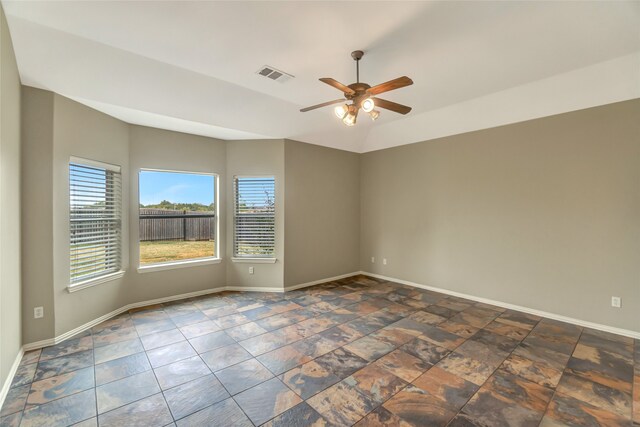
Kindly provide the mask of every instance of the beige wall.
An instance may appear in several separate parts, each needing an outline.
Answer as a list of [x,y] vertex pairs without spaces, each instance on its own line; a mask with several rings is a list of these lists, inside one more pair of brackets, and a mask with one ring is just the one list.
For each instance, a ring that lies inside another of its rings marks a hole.
[[21,149],[20,132],[20,81],[11,39],[8,29],[4,12],[0,5],[0,387],[1,389],[20,350],[21,338],[20,282],[21,278],[20,235],[20,153]]
[[[71,156],[79,157],[119,165],[123,170],[123,210],[128,210],[127,190],[128,176],[128,129],[126,124],[54,93],[23,86],[23,138],[22,233],[23,254],[22,261],[23,279],[22,283],[23,343],[30,343],[60,335],[120,307],[126,299],[123,278],[70,294],[66,289],[70,282],[69,267],[69,186],[68,165]],[[128,270],[128,217],[123,219],[123,269]],[[44,306],[44,318],[33,319],[33,308]]]
[[[29,87],[23,87],[23,187],[21,205],[23,213],[23,292],[22,305],[23,343],[31,343],[63,334],[127,304],[227,286],[283,288],[284,236],[284,141],[225,141],[127,124],[56,94]],[[214,173],[219,175],[218,196],[220,202],[219,253],[223,255],[221,263],[143,273],[138,272],[139,259],[138,240],[138,171],[143,168]],[[100,161],[121,166],[123,177],[123,259],[124,277],[72,293],[68,293],[69,273],[68,163],[71,156]],[[278,261],[274,264],[255,264],[255,275],[248,275],[249,264],[231,263],[232,241],[232,223],[226,220],[228,214],[232,214],[232,180],[234,175],[275,175],[277,184],[276,255]],[[33,307],[44,306],[45,317],[33,320]]]
[[[120,121],[59,95],[54,94],[53,153],[53,255],[55,318],[55,334],[59,335],[122,306],[127,300],[128,287],[125,277],[74,293],[68,293],[67,288],[70,283],[69,262],[69,161],[72,156],[122,166],[122,212],[128,212],[129,156],[129,144],[128,125]],[[130,274],[127,240],[129,225],[128,218],[123,216],[122,227],[123,245],[122,268]]]
[[[177,269],[143,273],[136,271],[139,265],[138,216],[138,176],[140,169],[155,169],[219,174],[219,200],[225,200],[226,147],[224,141],[192,135],[139,126],[130,126],[130,168],[131,174],[130,195],[130,251],[131,267],[128,274],[127,289],[127,302],[136,302],[220,287],[226,284],[225,262]],[[221,226],[219,240],[223,251],[226,233],[225,225],[225,214],[223,210],[219,219]]]
[[[366,271],[621,328],[640,331],[640,99],[471,133],[364,154],[362,158],[361,191],[362,226],[361,233],[361,268]],[[611,296],[622,296],[622,309],[610,307]],[[388,259],[387,266],[381,264],[383,256]]]
[[359,271],[360,208],[359,185],[359,155],[355,153],[292,141],[285,140],[285,185],[286,189],[285,214],[285,248],[287,256],[284,272],[284,286],[292,286]]
[[[23,344],[60,335],[126,304],[224,286],[280,288],[363,270],[618,327],[634,329],[640,307],[637,284],[640,245],[639,204],[637,186],[640,176],[640,130],[634,120],[639,115],[639,100],[360,155],[286,140],[224,141],[126,124],[50,92],[24,87],[22,93],[22,206]],[[219,173],[221,263],[142,274],[138,272],[137,179],[140,168]],[[68,162],[71,155],[120,165],[123,169],[124,199],[124,278],[68,294]],[[274,175],[276,179],[276,264],[232,263],[233,213],[233,177],[237,175]],[[611,295],[623,297],[623,309],[609,307]],[[45,307],[45,319],[32,319],[34,306]]]
[[[229,221],[227,221],[227,243],[226,247],[227,271],[227,285],[243,287],[260,287],[283,288],[285,249],[284,245],[285,187],[284,140],[245,140],[243,141],[227,141],[226,210]],[[233,253],[233,176],[244,176],[262,175],[275,176],[275,208],[276,212],[275,229],[276,234],[275,249],[276,263],[270,264],[235,262],[231,261]],[[254,275],[249,275],[249,267],[254,267]]]
[[[53,145],[53,116],[54,94],[50,92],[23,86],[22,91],[22,183],[21,200],[22,224],[22,333],[23,343],[36,342],[53,336],[55,328],[53,254],[53,173],[52,169]],[[44,307],[44,317],[40,319],[33,319],[33,307]]]

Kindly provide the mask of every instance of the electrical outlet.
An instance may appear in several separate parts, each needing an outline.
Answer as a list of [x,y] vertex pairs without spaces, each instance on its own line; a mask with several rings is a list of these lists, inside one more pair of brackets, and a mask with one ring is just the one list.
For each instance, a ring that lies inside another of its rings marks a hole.
[[385,258],[383,258],[383,265],[387,265],[387,259]]
[[254,267],[249,267],[249,274],[252,275],[254,274]]
[[34,318],[38,319],[39,318],[43,318],[44,314],[44,310],[43,307],[35,307],[34,310]]
[[371,263],[375,263],[375,257],[371,257]]
[[617,308],[621,308],[621,299],[620,297],[612,296],[611,301],[611,306]]

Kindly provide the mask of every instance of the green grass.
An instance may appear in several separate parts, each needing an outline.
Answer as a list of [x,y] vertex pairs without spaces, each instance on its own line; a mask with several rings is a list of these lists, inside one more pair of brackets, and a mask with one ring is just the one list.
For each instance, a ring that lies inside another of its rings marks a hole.
[[169,262],[183,260],[211,257],[215,256],[215,245],[214,241],[146,241],[140,243],[140,265],[144,265]]

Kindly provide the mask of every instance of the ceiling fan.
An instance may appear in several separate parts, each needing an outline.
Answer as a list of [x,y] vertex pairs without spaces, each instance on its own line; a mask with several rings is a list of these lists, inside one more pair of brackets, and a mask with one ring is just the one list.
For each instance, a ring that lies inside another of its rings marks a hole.
[[[348,101],[345,104],[335,107],[334,111],[337,117],[341,119],[345,125],[352,126],[356,124],[358,113],[360,109],[369,114],[372,120],[376,120],[381,112],[375,109],[377,107],[393,111],[404,115],[412,111],[410,107],[376,97],[376,95],[407,86],[412,85],[413,81],[407,76],[400,77],[392,80],[372,87],[365,83],[359,82],[359,62],[364,55],[363,51],[358,50],[351,53],[352,58],[356,61],[356,75],[357,81],[347,86],[331,78],[320,78],[319,80],[343,92],[344,98],[334,100],[301,109],[300,112],[305,112],[319,108]],[[351,100],[351,104],[347,103]]]

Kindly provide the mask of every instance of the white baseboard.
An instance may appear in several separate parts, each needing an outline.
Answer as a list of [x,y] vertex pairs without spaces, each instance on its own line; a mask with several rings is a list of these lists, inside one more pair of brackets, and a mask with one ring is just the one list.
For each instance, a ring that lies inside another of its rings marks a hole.
[[23,345],[23,351],[29,351],[57,344],[69,338],[93,327],[105,321],[131,309],[184,299],[220,292],[226,290],[226,287],[220,287],[165,297],[143,301],[126,305],[106,314],[77,327],[54,338],[43,340]]
[[257,287],[235,286],[226,286],[170,296],[166,297],[143,301],[126,305],[106,314],[77,327],[56,337],[26,344],[22,347],[23,351],[29,351],[57,344],[69,338],[93,327],[105,321],[129,310],[141,307],[168,302],[196,297],[204,295],[227,291],[264,292],[277,292],[281,293],[287,291],[301,288],[344,278],[360,274],[360,272],[356,272],[292,286],[287,288],[279,287]]
[[20,348],[16,357],[0,391],[0,409],[3,405],[9,391],[12,382],[24,354],[23,348]]
[[217,293],[226,290],[226,287],[218,287],[216,288],[211,288],[203,290],[186,293],[165,297],[133,303],[126,306],[124,311],[136,308],[144,307],[146,306],[179,300],[197,297],[205,295]]
[[235,291],[258,292],[280,293],[284,292],[284,287],[257,287],[235,286],[226,286],[224,290],[231,291]]
[[593,329],[633,338],[640,339],[640,332],[614,327],[552,313],[504,302],[476,296],[431,286],[421,284],[400,279],[362,271],[358,273],[373,277],[414,287],[437,292],[497,306],[534,315]]
[[418,288],[437,292],[522,312],[611,333],[640,339],[640,332],[633,331],[604,325],[530,308],[440,288],[364,271],[354,272],[282,288],[274,287],[259,287],[225,286],[149,300],[129,304],[97,318],[54,338],[42,340],[24,345],[17,356],[0,393],[0,408],[5,399],[24,352],[57,344],[79,333],[89,329],[107,320],[131,309],[221,292],[226,290],[237,291],[264,292],[284,292],[299,289],[358,275],[365,275]]
[[343,279],[349,277],[355,276],[362,273],[358,271],[332,277],[318,280],[290,286],[284,288],[285,291],[289,291],[312,286],[320,284],[327,282]]

